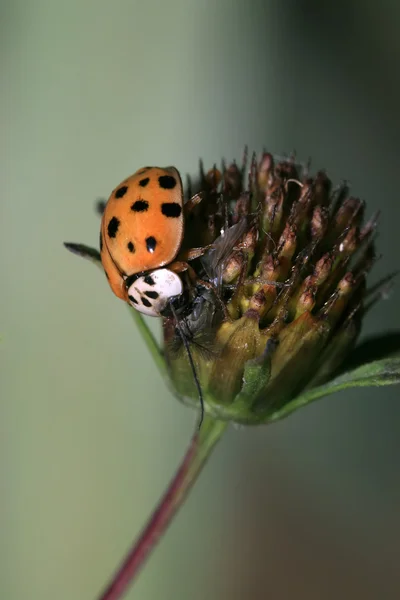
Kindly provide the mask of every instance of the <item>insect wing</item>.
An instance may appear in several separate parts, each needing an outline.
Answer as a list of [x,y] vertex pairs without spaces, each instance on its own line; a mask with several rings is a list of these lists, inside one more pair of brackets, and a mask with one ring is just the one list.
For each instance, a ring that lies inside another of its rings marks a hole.
[[227,258],[231,255],[234,247],[248,230],[250,224],[248,217],[243,217],[239,222],[221,233],[221,234],[215,241],[212,248],[205,255],[201,260],[204,268],[211,282],[218,287],[219,287],[221,283],[222,271]]

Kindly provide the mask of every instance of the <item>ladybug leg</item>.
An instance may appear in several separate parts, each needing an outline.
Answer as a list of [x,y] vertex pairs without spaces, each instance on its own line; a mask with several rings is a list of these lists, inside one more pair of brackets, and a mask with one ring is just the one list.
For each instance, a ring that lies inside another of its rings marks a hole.
[[198,280],[197,276],[194,270],[186,261],[182,260],[177,260],[179,261],[175,261],[168,266],[168,269],[175,273],[180,274],[186,272],[189,278],[191,284],[195,284]]
[[210,250],[213,246],[214,245],[210,244],[205,246],[184,250],[178,255],[179,261],[177,262],[183,262],[187,263],[187,262],[195,259],[200,257],[204,255],[206,251]]
[[100,216],[102,216],[104,212],[106,204],[106,200],[101,198],[99,198],[96,202],[95,209],[96,213]]

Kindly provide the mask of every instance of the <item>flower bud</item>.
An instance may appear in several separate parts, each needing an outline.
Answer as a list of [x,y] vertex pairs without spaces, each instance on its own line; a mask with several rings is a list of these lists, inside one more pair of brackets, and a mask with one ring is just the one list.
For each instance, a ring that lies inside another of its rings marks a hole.
[[[213,168],[203,177],[205,204],[208,208],[208,226],[200,220],[195,227],[207,229],[203,237],[218,247],[236,224],[247,222],[241,236],[231,244],[222,262],[220,288],[214,290],[212,273],[204,273],[202,260],[194,261],[193,267],[198,277],[193,301],[186,306],[184,320],[194,363],[203,393],[206,412],[219,419],[250,424],[266,423],[271,415],[308,387],[326,380],[338,367],[354,344],[361,327],[366,276],[374,261],[374,248],[371,240],[376,227],[376,216],[362,226],[365,206],[359,199],[349,196],[346,185],[333,191],[330,179],[322,170],[314,177],[298,168],[292,159],[275,162],[271,154],[265,152],[258,162],[253,159],[249,177],[233,163],[217,177]],[[166,359],[173,384],[182,401],[198,408],[198,394],[188,358],[173,319],[167,317],[163,324]],[[216,179],[221,187],[219,203],[213,197]]]

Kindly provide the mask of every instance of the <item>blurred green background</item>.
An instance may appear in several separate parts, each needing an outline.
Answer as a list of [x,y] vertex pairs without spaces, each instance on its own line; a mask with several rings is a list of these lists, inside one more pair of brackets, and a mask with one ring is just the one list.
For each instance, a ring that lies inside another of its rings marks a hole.
[[[313,168],[326,168],[334,180],[349,179],[354,193],[368,202],[369,213],[382,208],[379,248],[383,256],[374,269],[373,280],[398,267],[400,211],[399,194],[400,10],[395,2],[321,2],[244,0],[95,1],[85,0],[3,0],[0,4],[2,229],[1,234],[1,529],[0,596],[2,600],[95,600],[150,513],[178,463],[194,426],[195,413],[177,403],[166,390],[123,304],[113,297],[98,270],[66,252],[61,243],[66,240],[97,244],[99,223],[93,203],[143,164],[174,164],[184,173],[196,174],[200,156],[208,166],[222,158],[240,160],[244,143],[258,152],[264,145],[275,154],[296,150],[300,159],[313,158]],[[145,600],[388,599],[400,597],[399,552],[400,548],[399,389],[351,391],[325,400],[268,429],[232,429],[221,443],[187,503],[127,597]],[[375,309],[365,326],[365,334],[399,328],[399,287],[390,298]]]

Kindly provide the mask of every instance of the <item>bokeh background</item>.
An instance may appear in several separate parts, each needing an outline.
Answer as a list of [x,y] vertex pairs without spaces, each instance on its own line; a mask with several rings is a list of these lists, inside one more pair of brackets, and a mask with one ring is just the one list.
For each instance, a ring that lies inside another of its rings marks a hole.
[[[195,414],[175,401],[165,388],[123,304],[113,297],[98,269],[66,252],[61,243],[66,240],[97,245],[99,224],[93,204],[129,174],[145,164],[174,164],[184,173],[196,174],[200,156],[208,165],[223,158],[240,160],[244,144],[280,154],[295,149],[302,160],[312,156],[314,168],[326,168],[335,182],[349,178],[354,193],[367,201],[370,213],[381,208],[379,248],[383,256],[374,269],[373,280],[398,267],[400,244],[399,160],[400,50],[400,5],[386,0],[321,2],[248,0],[115,0],[2,0],[0,6],[1,114],[1,279],[0,310],[1,472],[0,597],[5,600],[95,600],[150,513],[178,463],[193,429]],[[276,600],[397,599],[400,595],[399,552],[400,548],[399,389],[353,391],[326,399],[267,429],[232,429],[221,443],[184,508],[126,598],[146,600]],[[365,326],[365,334],[399,328],[399,287],[389,299],[375,309]]]

